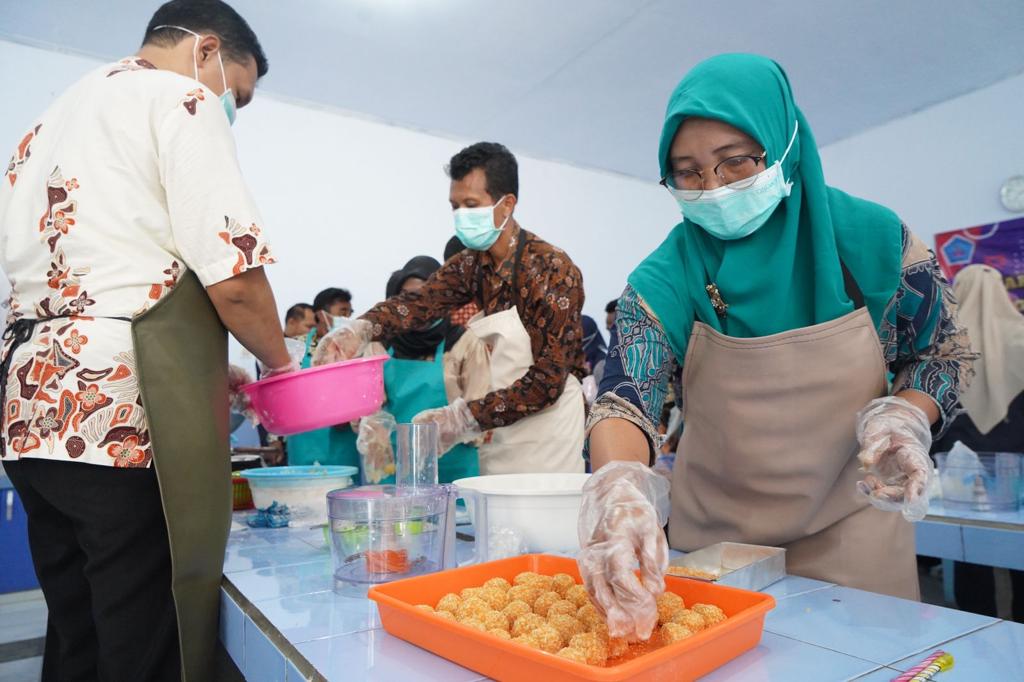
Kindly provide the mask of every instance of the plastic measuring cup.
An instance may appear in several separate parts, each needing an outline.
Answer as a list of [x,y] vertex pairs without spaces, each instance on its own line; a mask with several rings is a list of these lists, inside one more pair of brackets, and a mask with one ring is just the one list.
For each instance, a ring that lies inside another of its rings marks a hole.
[[397,425],[396,434],[397,441],[396,468],[396,485],[414,488],[434,486],[438,485],[439,432],[436,424],[418,424],[404,423]]

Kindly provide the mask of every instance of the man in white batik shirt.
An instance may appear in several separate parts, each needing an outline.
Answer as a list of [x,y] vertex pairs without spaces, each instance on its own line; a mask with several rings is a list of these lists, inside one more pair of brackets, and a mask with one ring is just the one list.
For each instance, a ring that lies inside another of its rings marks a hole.
[[[0,457],[28,512],[32,555],[50,613],[43,679],[207,679],[216,633],[216,594],[227,524],[227,453],[218,416],[225,410],[226,327],[269,368],[290,368],[272,293],[261,267],[274,262],[257,209],[240,172],[230,125],[237,109],[247,104],[268,65],[255,35],[243,19],[224,3],[175,0],[161,7],[150,22],[140,54],[95,70],[70,87],[33,123],[16,146],[0,187],[0,263],[12,286],[0,381],[4,398]],[[214,528],[207,541],[195,541],[205,524]]]

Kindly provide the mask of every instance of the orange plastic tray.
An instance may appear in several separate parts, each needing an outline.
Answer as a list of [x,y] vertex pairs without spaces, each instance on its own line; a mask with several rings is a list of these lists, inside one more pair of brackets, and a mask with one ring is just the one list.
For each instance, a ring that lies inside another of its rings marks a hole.
[[580,580],[576,562],[569,558],[544,555],[526,555],[402,580],[372,587],[368,598],[376,600],[384,629],[391,634],[468,668],[498,680],[533,682],[584,680],[607,682],[628,680],[663,681],[693,680],[710,672],[757,645],[761,637],[766,613],[775,606],[775,599],[769,595],[683,578],[666,576],[666,590],[680,595],[686,603],[707,603],[719,606],[729,618],[725,622],[688,638],[612,667],[588,666],[503,640],[466,626],[438,618],[414,607],[418,604],[434,604],[447,593],[481,585],[490,578],[503,577],[511,581],[519,572],[532,571],[546,575],[564,572]]

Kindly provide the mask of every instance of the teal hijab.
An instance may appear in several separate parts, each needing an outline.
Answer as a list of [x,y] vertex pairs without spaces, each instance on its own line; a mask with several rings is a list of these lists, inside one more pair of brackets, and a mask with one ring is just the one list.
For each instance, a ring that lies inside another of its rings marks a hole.
[[[662,176],[669,170],[669,149],[682,122],[689,117],[718,119],[757,139],[767,152],[766,167],[780,160],[798,124],[798,135],[782,166],[783,176],[792,183],[791,191],[761,228],[744,239],[723,242],[687,219],[676,225],[666,240],[633,271],[628,280],[661,322],[678,360],[683,361],[694,319],[736,338],[766,336],[833,320],[855,309],[845,290],[840,257],[861,289],[876,329],[900,281],[902,254],[902,224],[893,211],[826,186],[813,132],[795,103],[786,74],[773,60],[751,54],[724,54],[699,63],[680,82],[669,101],[659,147],[659,160]],[[729,308],[723,319],[714,311],[705,287],[715,282]]]

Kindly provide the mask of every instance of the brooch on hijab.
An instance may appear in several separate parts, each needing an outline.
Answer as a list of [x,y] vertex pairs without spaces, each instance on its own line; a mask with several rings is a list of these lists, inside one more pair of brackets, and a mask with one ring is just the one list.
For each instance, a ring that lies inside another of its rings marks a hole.
[[705,288],[714,309],[718,316],[723,318],[727,315],[728,304],[724,301],[716,284],[710,282]]

